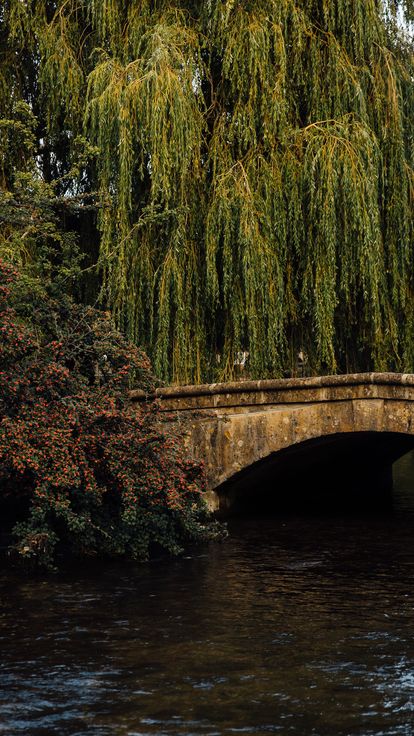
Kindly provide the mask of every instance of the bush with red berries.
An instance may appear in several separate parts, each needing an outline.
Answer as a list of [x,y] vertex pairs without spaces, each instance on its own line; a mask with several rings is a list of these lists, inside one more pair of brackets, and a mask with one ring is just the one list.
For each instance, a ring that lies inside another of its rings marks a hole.
[[200,466],[184,459],[173,437],[161,429],[155,404],[149,402],[134,414],[128,410],[128,391],[132,376],[134,385],[150,393],[153,381],[148,360],[143,352],[129,343],[116,331],[109,315],[93,308],[77,305],[67,296],[52,297],[42,288],[26,288],[18,273],[0,261],[0,501],[2,546],[19,558],[52,568],[63,555],[116,556],[137,559],[147,558],[152,551],[162,549],[175,554],[187,543],[219,535],[219,529],[209,518],[203,498],[203,473]]

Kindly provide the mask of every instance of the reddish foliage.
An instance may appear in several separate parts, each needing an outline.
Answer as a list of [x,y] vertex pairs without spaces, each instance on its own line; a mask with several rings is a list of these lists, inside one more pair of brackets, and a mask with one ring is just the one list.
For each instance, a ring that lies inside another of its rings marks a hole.
[[[77,305],[66,298],[56,301],[45,295],[39,300],[27,298],[24,308],[13,307],[12,290],[19,276],[0,261],[0,498],[2,505],[13,509],[18,552],[25,558],[51,566],[60,547],[81,554],[127,555],[136,558],[146,557],[154,544],[176,553],[186,539],[206,538],[217,531],[208,521],[202,497],[203,475],[200,466],[184,461],[173,439],[160,430],[154,404],[135,415],[127,411],[127,391],[132,374],[136,384],[148,390],[151,386],[150,366],[146,356],[116,331],[108,315],[91,308]],[[29,303],[32,309],[30,323],[22,317]]]

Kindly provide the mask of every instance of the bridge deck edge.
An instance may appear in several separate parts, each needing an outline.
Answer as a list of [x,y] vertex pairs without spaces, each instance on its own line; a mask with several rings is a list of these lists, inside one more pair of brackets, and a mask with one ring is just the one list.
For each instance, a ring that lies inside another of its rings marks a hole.
[[393,385],[414,386],[414,374],[388,373],[367,373],[279,379],[251,380],[208,384],[177,386],[169,386],[158,388],[150,395],[139,389],[130,390],[130,401],[141,401],[153,398],[179,398],[226,394],[249,393],[279,390],[295,390],[343,386],[366,385]]

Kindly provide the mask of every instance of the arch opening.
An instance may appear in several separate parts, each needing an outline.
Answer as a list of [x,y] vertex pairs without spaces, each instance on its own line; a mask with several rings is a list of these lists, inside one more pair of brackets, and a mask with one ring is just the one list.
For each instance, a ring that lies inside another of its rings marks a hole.
[[219,502],[219,513],[224,516],[258,513],[301,513],[342,512],[369,509],[380,510],[391,503],[393,482],[392,467],[394,462],[414,448],[414,437],[408,434],[384,432],[354,432],[322,436],[296,444],[273,453],[236,474],[216,489]]

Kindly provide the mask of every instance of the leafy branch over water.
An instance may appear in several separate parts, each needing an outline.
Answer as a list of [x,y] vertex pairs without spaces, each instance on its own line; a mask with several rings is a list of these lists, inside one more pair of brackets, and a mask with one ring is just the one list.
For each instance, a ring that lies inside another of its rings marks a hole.
[[187,543],[219,537],[222,529],[210,519],[203,499],[204,475],[201,466],[186,459],[174,438],[161,429],[154,404],[131,413],[127,405],[129,381],[149,392],[153,381],[148,358],[116,332],[110,317],[91,308],[77,305],[68,297],[52,298],[44,287],[28,288],[27,280],[21,281],[11,268],[0,262],[0,505],[3,535],[11,551],[30,563],[52,567],[61,554],[145,559],[152,551],[162,549],[177,555]]

